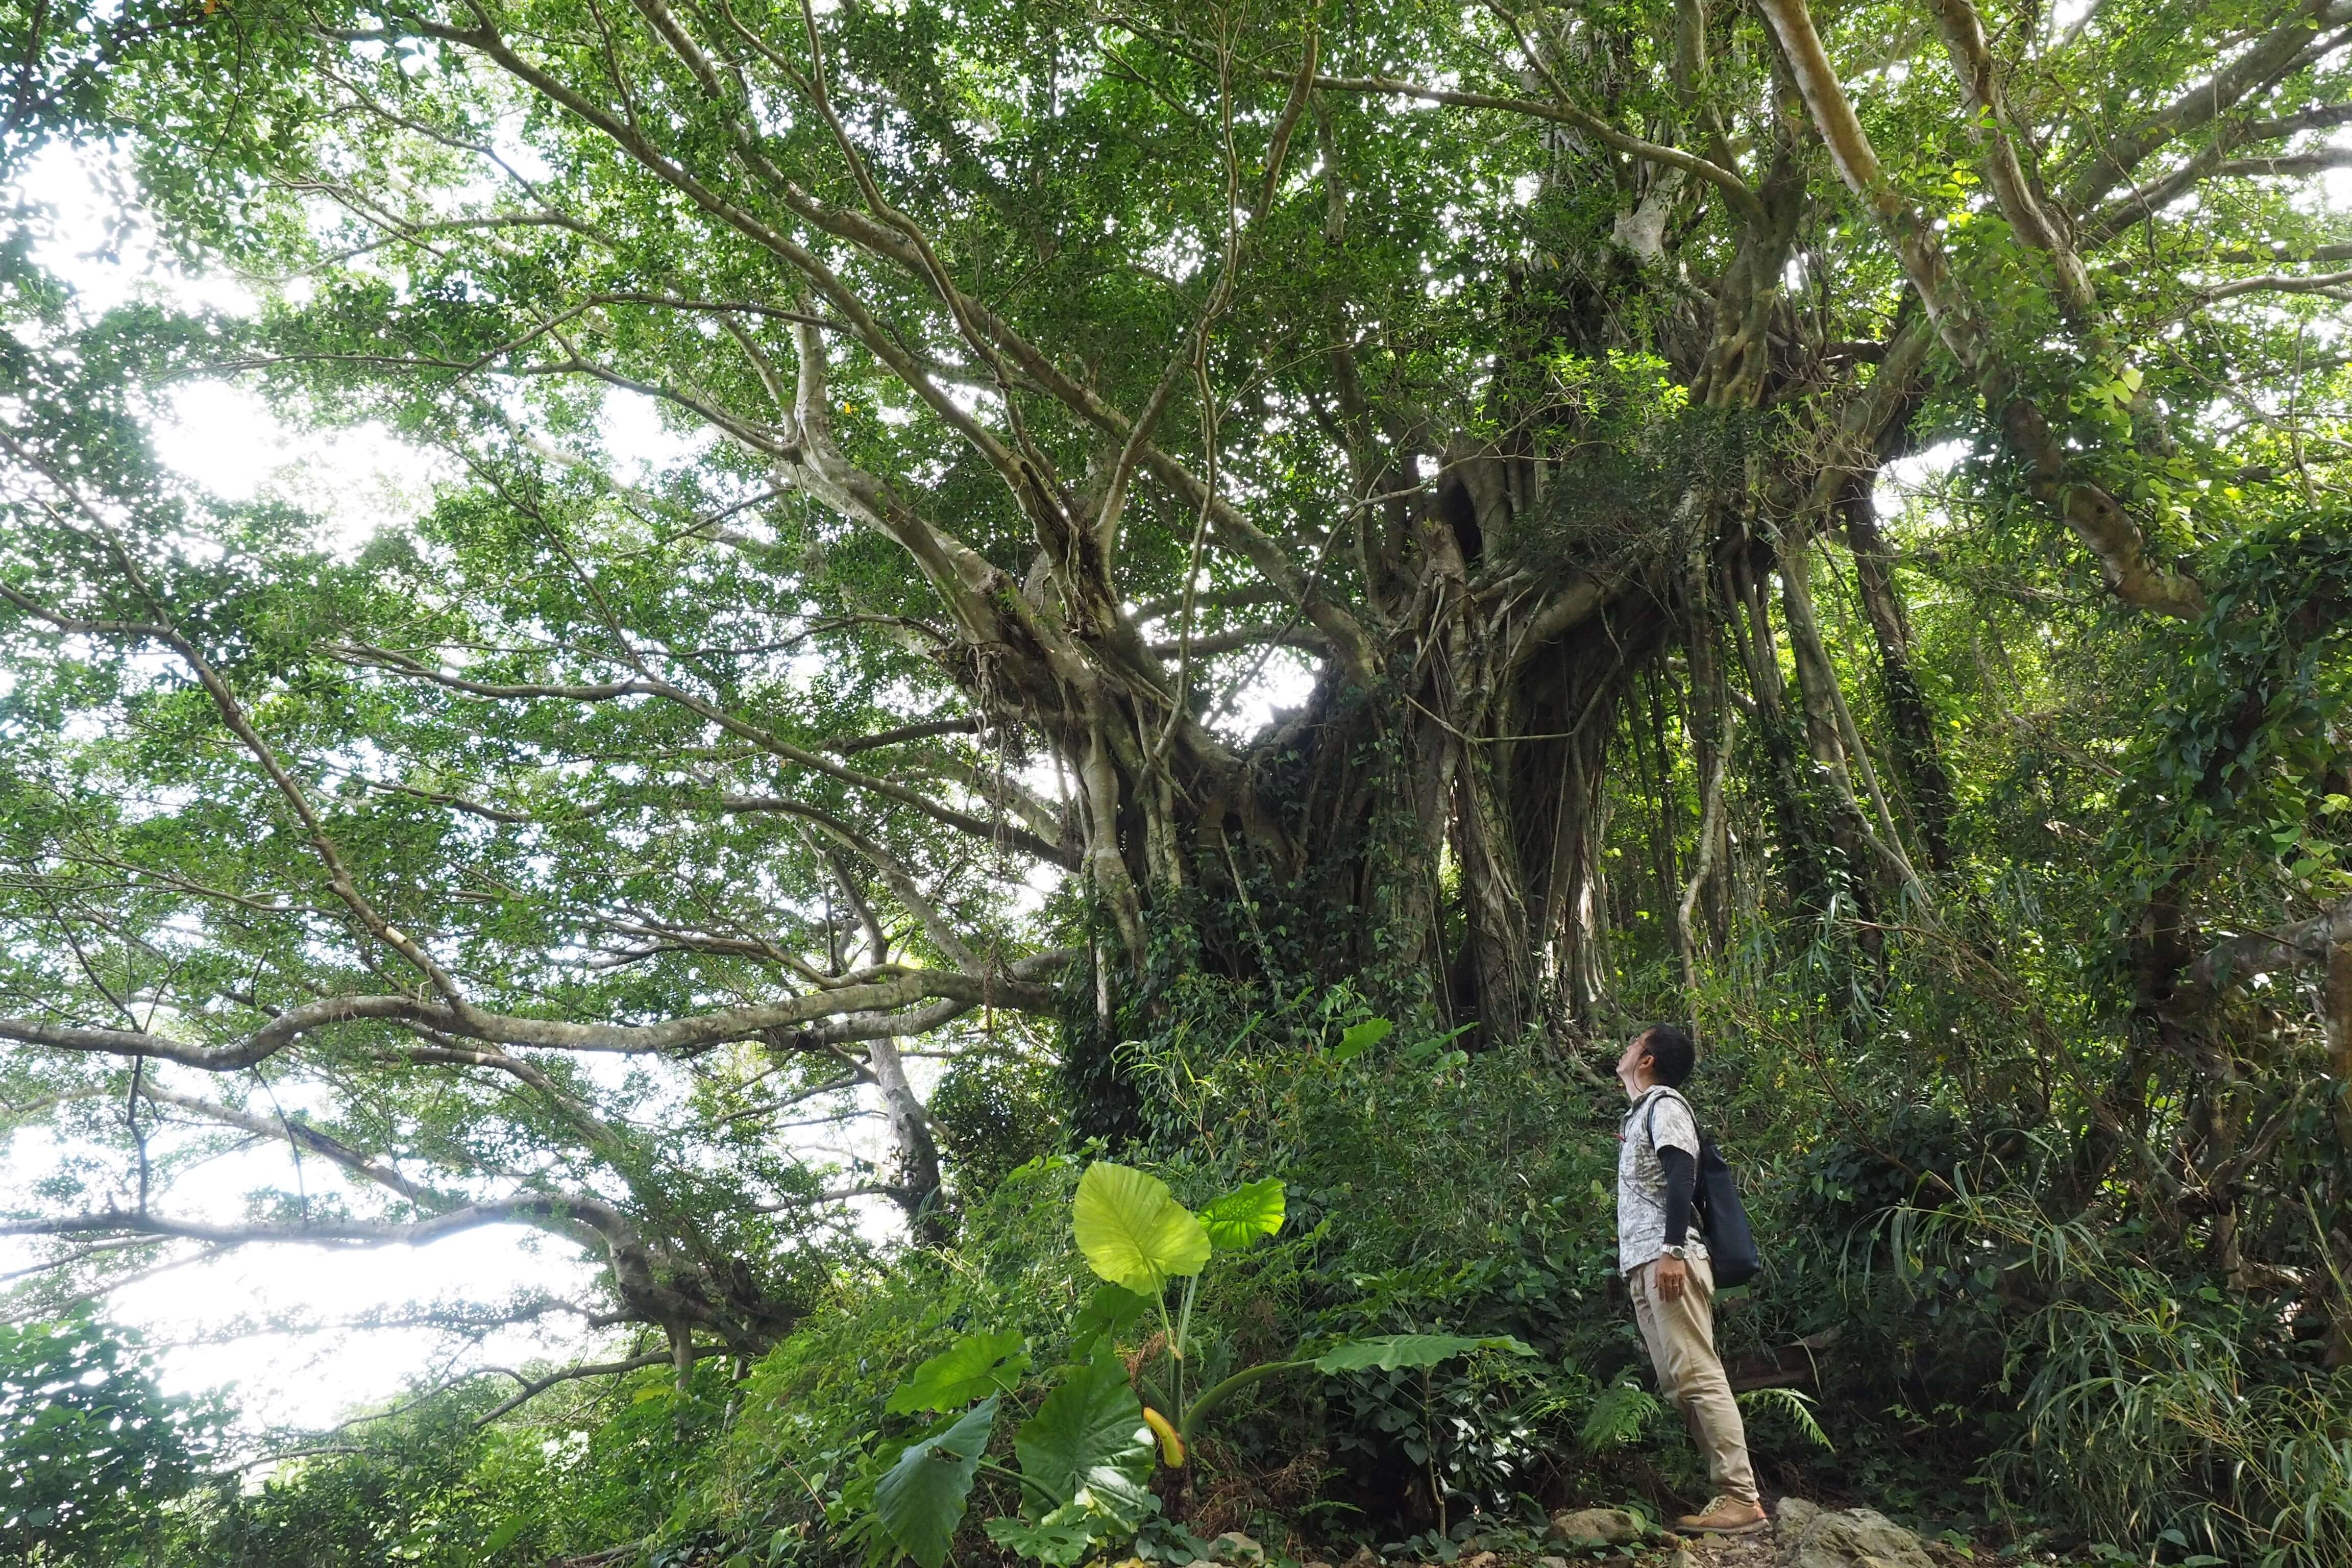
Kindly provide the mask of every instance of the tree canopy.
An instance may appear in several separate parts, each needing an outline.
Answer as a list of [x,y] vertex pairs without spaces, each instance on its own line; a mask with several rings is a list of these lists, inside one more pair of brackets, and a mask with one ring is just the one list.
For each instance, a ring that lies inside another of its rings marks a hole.
[[[2342,0],[1519,5],[453,0],[448,4],[7,4],[0,12],[11,166],[66,147],[105,165],[186,263],[244,279],[254,310],[82,310],[13,217],[0,402],[0,1097],[16,1139],[51,1132],[59,1171],[0,1224],[48,1247],[27,1310],[249,1242],[369,1247],[515,1224],[576,1244],[602,1272],[585,1321],[638,1334],[599,1374],[777,1353],[852,1272],[943,1247],[1008,1170],[1076,1139],[1219,1150],[1194,1090],[1228,1055],[1283,1061],[1373,1017],[1604,1106],[1591,1043],[1639,1016],[1684,1016],[1759,1089],[1751,1131],[1812,1149],[1822,1121],[1937,1203],[1983,1192],[1896,1151],[1922,1114],[1952,1115],[2042,1220],[2123,1236],[2272,1313],[2331,1368],[2352,1353],[2352,921],[2347,362],[2352,8]],[[415,520],[345,542],[292,508],[210,497],[158,460],[147,434],[172,387],[234,378],[301,425],[383,424],[446,475]],[[174,1203],[185,1173],[258,1142],[336,1181],[255,1193],[240,1215]],[[685,455],[641,471],[612,453],[615,410],[654,411]],[[907,1237],[875,1249],[845,1205],[890,1202]],[[809,1122],[871,1121],[856,1148],[813,1148]]]

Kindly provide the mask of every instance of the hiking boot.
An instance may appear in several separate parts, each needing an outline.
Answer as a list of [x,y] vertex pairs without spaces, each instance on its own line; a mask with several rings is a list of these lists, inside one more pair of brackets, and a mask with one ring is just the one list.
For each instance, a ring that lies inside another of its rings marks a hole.
[[1759,1502],[1747,1502],[1721,1496],[1712,1500],[1702,1512],[1677,1518],[1671,1528],[1681,1533],[1741,1536],[1761,1532],[1769,1527],[1769,1518]]

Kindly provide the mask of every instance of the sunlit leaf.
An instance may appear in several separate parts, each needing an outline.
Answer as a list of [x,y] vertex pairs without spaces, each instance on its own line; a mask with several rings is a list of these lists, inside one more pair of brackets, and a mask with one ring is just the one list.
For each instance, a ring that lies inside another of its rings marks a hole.
[[1230,1250],[1244,1249],[1260,1237],[1277,1234],[1285,1219],[1285,1188],[1282,1180],[1271,1178],[1244,1185],[1216,1199],[1200,1211],[1198,1217],[1213,1247]]
[[1069,1568],[1087,1557],[1094,1537],[1086,1522],[1045,1523],[1010,1517],[997,1517],[985,1521],[984,1528],[990,1539],[1025,1558],[1049,1564],[1049,1568]]
[[1173,1198],[1164,1183],[1146,1173],[1108,1162],[1097,1162],[1083,1173],[1074,1204],[1073,1230],[1079,1248],[1097,1276],[1148,1298],[1159,1297],[1170,1278],[1197,1274],[1209,1259],[1212,1243],[1198,1219]]

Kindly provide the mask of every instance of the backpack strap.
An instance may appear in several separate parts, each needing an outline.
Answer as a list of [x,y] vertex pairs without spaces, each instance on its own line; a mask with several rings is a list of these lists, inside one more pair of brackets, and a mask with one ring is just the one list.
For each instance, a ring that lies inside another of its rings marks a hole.
[[1654,1156],[1656,1152],[1654,1126],[1655,1111],[1661,1100],[1669,1096],[1680,1101],[1691,1117],[1695,1133],[1698,1138],[1703,1150],[1707,1141],[1696,1121],[1695,1108],[1691,1107],[1686,1098],[1673,1087],[1661,1085],[1653,1089],[1649,1097],[1644,1121],[1644,1135],[1651,1146]]

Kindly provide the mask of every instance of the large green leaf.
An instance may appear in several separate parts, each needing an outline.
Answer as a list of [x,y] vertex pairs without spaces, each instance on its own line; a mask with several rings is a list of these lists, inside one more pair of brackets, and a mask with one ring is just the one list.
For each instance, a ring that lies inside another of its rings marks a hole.
[[1083,1173],[1074,1204],[1073,1230],[1079,1248],[1097,1276],[1148,1298],[1159,1298],[1170,1278],[1197,1274],[1210,1257],[1211,1242],[1198,1219],[1173,1198],[1164,1183],[1146,1173],[1108,1162],[1097,1162]]
[[1373,1337],[1348,1342],[1329,1349],[1315,1360],[1317,1370],[1328,1373],[1363,1370],[1390,1370],[1427,1367],[1477,1349],[1494,1349],[1525,1356],[1536,1353],[1532,1347],[1511,1336],[1472,1337],[1426,1334],[1407,1334]]
[[992,1396],[941,1430],[933,1432],[908,1446],[898,1461],[875,1485],[875,1512],[893,1540],[924,1568],[940,1568],[957,1523],[961,1520],[998,1407],[997,1396]]
[[1372,1018],[1357,1023],[1345,1030],[1339,1044],[1331,1050],[1332,1060],[1345,1062],[1360,1054],[1388,1037],[1395,1027],[1393,1022],[1386,1018]]
[[1016,1331],[965,1334],[946,1351],[924,1362],[889,1397],[884,1408],[892,1413],[959,1410],[983,1394],[1011,1390],[1029,1363],[1022,1349],[1024,1337]]
[[1248,1247],[1259,1237],[1278,1233],[1286,1215],[1285,1186],[1281,1180],[1271,1178],[1247,1184],[1219,1197],[1202,1209],[1198,1217],[1213,1247],[1235,1251]]
[[1108,1282],[1100,1283],[1087,1306],[1073,1319],[1069,1332],[1074,1359],[1091,1359],[1097,1342],[1117,1339],[1150,1310],[1150,1301],[1121,1286]]
[[1049,1524],[1010,1517],[988,1519],[984,1527],[991,1540],[1022,1556],[1049,1564],[1049,1568],[1070,1568],[1088,1555],[1094,1535],[1087,1522],[1077,1521]]
[[1087,1364],[1073,1370],[1016,1432],[1014,1445],[1024,1479],[1060,1506],[1077,1505],[1131,1527],[1151,1504],[1146,1486],[1153,1463],[1153,1440],[1120,1358],[1105,1349]]

